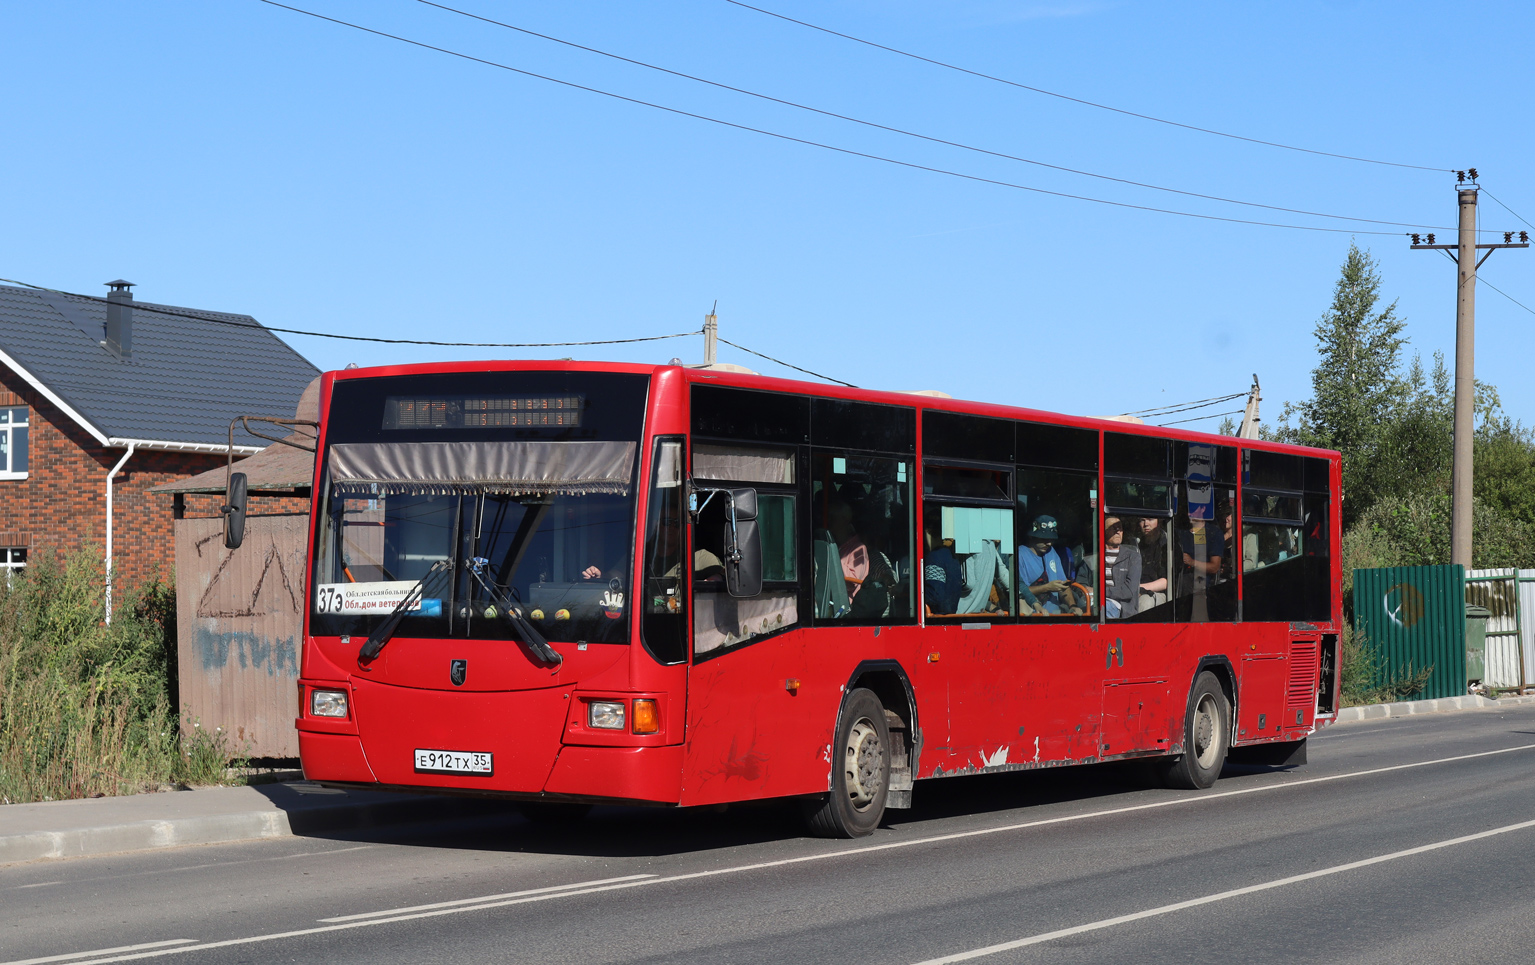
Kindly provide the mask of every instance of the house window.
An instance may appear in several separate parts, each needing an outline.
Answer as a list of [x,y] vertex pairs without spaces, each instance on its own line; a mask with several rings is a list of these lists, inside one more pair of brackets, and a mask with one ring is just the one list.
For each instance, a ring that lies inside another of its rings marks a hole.
[[28,469],[28,434],[29,430],[28,407],[0,407],[0,479],[17,479],[26,478]]
[[8,583],[13,573],[22,569],[26,566],[27,548],[6,548],[0,547],[0,578]]

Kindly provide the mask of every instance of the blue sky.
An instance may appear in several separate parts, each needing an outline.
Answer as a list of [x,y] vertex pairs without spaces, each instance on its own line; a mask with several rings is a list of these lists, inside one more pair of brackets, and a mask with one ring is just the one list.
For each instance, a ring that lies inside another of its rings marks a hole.
[[[621,338],[695,330],[716,298],[725,338],[864,387],[941,389],[957,396],[1087,414],[1114,413],[1244,391],[1255,371],[1265,386],[1265,415],[1308,393],[1315,321],[1325,309],[1352,235],[1229,224],[1064,199],[861,159],[641,107],[324,23],[252,0],[101,2],[7,3],[0,58],[9,116],[0,166],[6,197],[0,276],[90,294],[122,276],[147,300],[250,313],[274,326],[398,338],[511,342]],[[1333,152],[1442,168],[1478,167],[1485,189],[1535,221],[1535,140],[1526,78],[1535,8],[1523,3],[1288,2],[1167,4],[1060,0],[756,0],[786,15],[1049,90],[1204,127]],[[1454,226],[1454,175],[1332,159],[1180,130],[957,74],[786,23],[719,0],[459,1],[454,5],[537,31],[781,98],[999,152],[1178,189],[1354,217]],[[1453,350],[1454,269],[1440,254],[1409,251],[1401,229],[1271,212],[1151,191],[918,141],[672,78],[404,0],[295,0],[297,6],[561,79],[838,147],[1044,189],[1220,216],[1351,229],[1376,256],[1417,351]],[[1535,383],[1527,378],[1535,319],[1483,285],[1478,294],[1478,377],[1498,385],[1510,415],[1535,423]],[[385,346],[292,336],[291,343],[321,367],[509,355],[506,351]],[[701,338],[516,354],[647,361],[701,357]],[[1535,253],[1505,250],[1482,268],[1486,279],[1535,309]],[[1528,227],[1483,195],[1482,227],[1502,231]],[[772,374],[794,374],[723,346],[721,357]]]

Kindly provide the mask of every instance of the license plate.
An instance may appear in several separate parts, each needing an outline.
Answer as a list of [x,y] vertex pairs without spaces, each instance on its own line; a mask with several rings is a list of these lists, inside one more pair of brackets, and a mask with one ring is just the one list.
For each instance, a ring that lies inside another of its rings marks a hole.
[[423,772],[459,774],[480,774],[489,775],[493,773],[493,755],[489,752],[474,752],[422,749],[416,749],[414,753],[415,771]]

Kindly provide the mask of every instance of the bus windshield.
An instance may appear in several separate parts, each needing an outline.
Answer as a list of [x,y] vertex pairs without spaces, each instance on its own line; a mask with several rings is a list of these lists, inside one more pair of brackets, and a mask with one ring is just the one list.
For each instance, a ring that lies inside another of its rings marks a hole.
[[[367,634],[406,599],[410,599],[395,637],[519,638],[505,611],[514,606],[549,642],[620,643],[628,641],[629,562],[633,552],[638,444],[645,386],[643,377],[541,372],[456,375],[449,385],[432,376],[336,383],[326,441],[311,624],[317,634]],[[465,385],[486,374],[498,377],[492,385]]]

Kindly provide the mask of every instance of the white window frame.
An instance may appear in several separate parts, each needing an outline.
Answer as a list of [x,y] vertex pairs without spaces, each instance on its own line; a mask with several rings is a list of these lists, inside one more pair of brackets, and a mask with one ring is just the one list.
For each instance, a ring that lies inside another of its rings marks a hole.
[[[0,423],[0,433],[6,436],[4,451],[4,461],[0,463],[0,480],[23,480],[28,478],[29,471],[14,472],[10,470],[9,462],[13,451],[10,437],[12,429],[18,427],[30,428],[30,407],[24,406],[0,406],[0,409],[7,409],[11,414],[11,419],[4,423]],[[28,435],[29,465],[30,461],[31,440],[29,431]],[[20,413],[20,421],[16,421],[16,413]]]
[[28,551],[26,547],[0,547],[0,571],[8,586],[11,577],[14,572],[24,569],[27,564],[26,559],[14,560],[12,555],[18,552],[26,555]]

